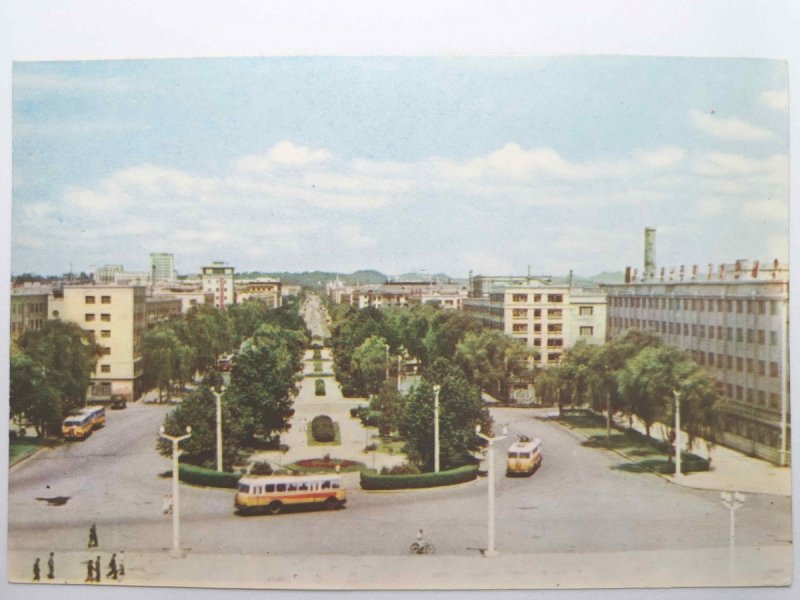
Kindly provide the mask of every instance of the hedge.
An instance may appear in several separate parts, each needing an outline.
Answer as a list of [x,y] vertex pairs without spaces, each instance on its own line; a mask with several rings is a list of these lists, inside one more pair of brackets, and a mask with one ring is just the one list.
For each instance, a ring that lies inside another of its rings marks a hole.
[[314,439],[319,442],[331,442],[335,440],[335,431],[332,419],[326,415],[318,415],[311,421],[311,431]]
[[428,473],[401,475],[380,475],[375,470],[369,469],[362,470],[360,476],[361,487],[366,490],[381,490],[404,489],[426,488],[453,485],[473,480],[478,476],[478,465],[468,465],[437,473]]
[[326,393],[324,380],[318,378],[315,382],[315,395],[318,396],[324,396]]
[[242,474],[239,472],[219,472],[215,470],[207,469],[193,465],[185,464],[180,464],[179,469],[179,479],[186,483],[211,487],[232,488],[236,488],[238,481]]

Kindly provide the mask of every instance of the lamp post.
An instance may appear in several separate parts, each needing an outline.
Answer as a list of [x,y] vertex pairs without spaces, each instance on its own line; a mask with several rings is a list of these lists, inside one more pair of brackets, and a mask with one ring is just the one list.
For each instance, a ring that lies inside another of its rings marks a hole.
[[177,437],[166,435],[164,426],[160,427],[160,437],[172,441],[172,489],[173,541],[172,556],[178,558],[183,557],[183,553],[180,547],[180,513],[179,490],[179,471],[178,458],[180,454],[178,446],[181,441],[188,439],[191,435],[191,426],[186,426],[186,435]]
[[493,557],[499,554],[495,547],[495,491],[494,468],[494,442],[502,440],[507,436],[508,430],[507,426],[503,426],[502,436],[490,437],[481,433],[481,427],[479,423],[475,429],[477,435],[488,442],[488,452],[487,456],[488,466],[488,541],[487,548],[483,554],[485,557]]
[[217,472],[223,472],[222,431],[222,421],[221,398],[225,388],[224,386],[220,386],[218,390],[216,388],[212,388],[216,401],[216,452]]
[[385,379],[388,380],[389,378],[389,352],[390,348],[389,344],[385,344]]
[[744,504],[745,498],[744,494],[737,492],[722,492],[721,497],[722,503],[730,510],[729,557],[729,576],[731,580],[735,572],[735,511]]
[[401,365],[403,349],[401,348],[398,354],[397,359],[397,390],[400,391],[401,381],[401,373],[402,365]]
[[438,473],[440,469],[440,459],[439,436],[439,395],[441,388],[440,384],[433,385],[434,397],[434,472]]
[[676,479],[679,479],[683,477],[681,466],[681,441],[680,418],[680,392],[676,390],[672,390],[675,398],[675,463],[676,467],[675,474]]

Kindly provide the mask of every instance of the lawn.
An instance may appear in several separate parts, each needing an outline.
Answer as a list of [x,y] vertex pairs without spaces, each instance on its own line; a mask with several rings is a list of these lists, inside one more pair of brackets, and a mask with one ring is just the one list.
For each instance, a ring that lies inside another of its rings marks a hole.
[[[654,472],[662,474],[673,474],[675,470],[674,463],[670,461],[674,456],[674,450],[671,444],[650,438],[635,430],[613,428],[610,437],[606,436],[605,416],[585,414],[583,415],[563,415],[557,418],[558,422],[585,435],[589,438],[581,444],[586,447],[602,448],[616,451],[626,456],[630,460],[612,467],[616,469],[629,472]],[[687,472],[709,470],[709,461],[690,453],[683,451],[682,456],[682,471]]]
[[51,445],[45,442],[41,442],[36,438],[24,438],[10,441],[9,448],[9,466],[12,466],[31,455],[41,448],[41,447]]
[[388,439],[379,439],[377,442],[377,452],[378,452],[390,455],[403,455],[403,448],[406,442],[404,440],[393,438]]

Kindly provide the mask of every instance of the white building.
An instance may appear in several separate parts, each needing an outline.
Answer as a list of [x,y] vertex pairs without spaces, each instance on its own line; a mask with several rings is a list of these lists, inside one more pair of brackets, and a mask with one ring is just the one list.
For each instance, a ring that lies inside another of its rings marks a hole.
[[213,262],[211,265],[202,267],[201,274],[201,287],[204,292],[210,292],[214,294],[214,305],[218,308],[224,308],[236,302],[234,284],[234,267],[226,265],[224,262]]
[[151,279],[154,284],[165,282],[170,283],[177,280],[177,275],[174,266],[174,255],[170,253],[150,253],[151,265]]

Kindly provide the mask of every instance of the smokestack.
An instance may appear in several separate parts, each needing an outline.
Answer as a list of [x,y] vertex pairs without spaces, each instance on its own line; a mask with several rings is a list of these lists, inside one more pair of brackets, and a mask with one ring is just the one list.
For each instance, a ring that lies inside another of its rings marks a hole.
[[656,267],[655,260],[655,240],[656,232],[655,228],[645,228],[644,266],[644,274],[645,278],[651,278],[654,276]]

